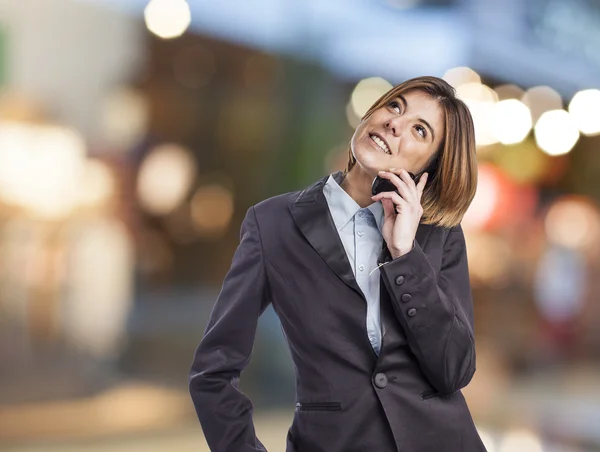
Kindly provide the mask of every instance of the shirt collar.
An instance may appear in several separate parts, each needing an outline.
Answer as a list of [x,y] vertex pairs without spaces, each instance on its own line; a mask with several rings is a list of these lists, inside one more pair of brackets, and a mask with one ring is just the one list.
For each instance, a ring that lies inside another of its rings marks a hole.
[[[323,192],[326,198],[330,208],[334,222],[338,231],[342,229],[354,216],[361,208],[354,200],[338,183],[331,174],[323,188]],[[367,207],[374,216],[378,228],[381,233],[383,223],[384,212],[381,202],[374,202]]]

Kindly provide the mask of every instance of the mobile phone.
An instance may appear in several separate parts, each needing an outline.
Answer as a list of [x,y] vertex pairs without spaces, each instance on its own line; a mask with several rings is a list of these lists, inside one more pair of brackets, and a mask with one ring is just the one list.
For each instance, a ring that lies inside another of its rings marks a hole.
[[[398,190],[394,184],[390,180],[377,176],[374,180],[372,184],[372,196],[376,195],[382,192],[395,192],[399,194]],[[409,176],[410,176],[416,184],[420,176],[417,176],[410,172],[408,172]]]

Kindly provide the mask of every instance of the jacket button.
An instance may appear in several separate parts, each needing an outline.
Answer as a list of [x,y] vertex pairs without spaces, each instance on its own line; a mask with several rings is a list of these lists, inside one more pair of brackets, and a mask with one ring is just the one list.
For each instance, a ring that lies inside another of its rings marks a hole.
[[412,298],[410,294],[403,294],[401,297],[402,302],[409,302],[411,299]]
[[377,387],[382,389],[386,387],[388,382],[388,380],[385,374],[381,373],[377,373],[374,378],[374,382]]
[[398,285],[402,285],[404,283],[405,277],[401,275],[401,276],[396,277],[395,282]]
[[408,316],[412,317],[416,315],[417,311],[415,308],[412,308],[407,311]]

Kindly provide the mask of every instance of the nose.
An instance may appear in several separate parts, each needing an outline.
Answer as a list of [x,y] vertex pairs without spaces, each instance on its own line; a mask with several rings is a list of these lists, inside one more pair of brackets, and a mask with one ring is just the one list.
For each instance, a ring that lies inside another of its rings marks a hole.
[[398,117],[395,117],[385,122],[384,126],[386,130],[394,136],[398,137],[401,135],[403,127],[402,126],[402,119]]

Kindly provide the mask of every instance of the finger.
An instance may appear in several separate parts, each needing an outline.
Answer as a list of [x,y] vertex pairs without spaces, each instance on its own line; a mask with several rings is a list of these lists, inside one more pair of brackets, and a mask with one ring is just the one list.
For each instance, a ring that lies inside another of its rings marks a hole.
[[[399,176],[392,172],[386,171],[380,171],[378,175],[383,178],[390,180],[398,190],[399,194],[406,200],[416,199],[416,193],[411,193],[410,189],[407,182],[401,179]],[[406,176],[410,179],[410,176]]]
[[390,199],[394,204],[402,206],[408,205],[408,201],[407,201],[402,197],[396,193],[394,192],[382,192],[374,196],[371,197],[375,201],[379,200]]
[[394,217],[396,216],[395,205],[391,199],[382,199],[381,202],[383,207],[384,213],[384,218]]
[[419,201],[421,200],[424,189],[427,182],[428,177],[428,173],[423,173],[419,179],[417,186],[418,197]]
[[418,199],[418,193],[417,188],[415,182],[411,177],[408,172],[404,169],[402,169],[400,173],[400,176],[401,180],[405,182],[410,191],[412,195],[414,200]]

